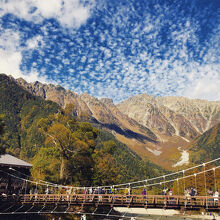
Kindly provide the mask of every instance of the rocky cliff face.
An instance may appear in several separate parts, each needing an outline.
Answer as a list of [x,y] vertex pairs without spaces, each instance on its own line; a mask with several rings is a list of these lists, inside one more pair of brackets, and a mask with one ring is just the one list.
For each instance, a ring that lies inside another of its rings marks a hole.
[[158,133],[163,134],[170,136],[176,135],[181,137],[189,141],[193,139],[198,135],[204,132],[213,126],[220,121],[220,102],[211,102],[204,100],[196,100],[180,97],[162,97],[154,98],[145,94],[141,94],[143,95],[138,95],[122,102],[117,105],[118,109],[123,113],[127,115],[152,130]]
[[190,99],[182,97],[159,97],[155,99],[160,103],[160,104],[165,106],[175,112],[181,115],[188,120],[191,124],[196,130],[200,134],[206,131],[215,125],[219,122],[220,122],[220,101],[211,101],[196,99]]
[[101,126],[111,130],[114,134],[118,134],[130,138],[140,138],[146,140],[152,141],[156,141],[156,135],[147,128],[143,126],[136,121],[130,118],[126,115],[120,112],[114,104],[111,99],[103,99],[99,100],[96,98],[91,96],[87,93],[83,93],[79,95],[71,91],[65,90],[64,88],[50,84],[49,85],[40,83],[41,82],[28,83],[20,78],[16,80],[17,84],[21,86],[27,90],[34,95],[39,96],[47,100],[53,101],[57,103],[64,108],[69,103],[73,104],[75,108],[75,114],[78,115],[84,114]]
[[54,101],[63,107],[70,103],[74,104],[75,108],[74,113],[77,115],[85,114],[98,125],[111,131],[119,141],[123,142],[143,158],[149,158],[154,162],[166,168],[170,168],[177,161],[181,154],[181,150],[186,149],[187,143],[211,127],[220,122],[220,102],[211,102],[203,100],[193,100],[181,97],[160,97],[156,98],[145,94],[135,96],[123,101],[116,106],[111,99],[97,99],[85,93],[79,95],[71,91],[66,90],[60,86],[56,86],[51,84],[47,85],[39,82],[29,83],[22,79],[16,79],[17,84],[21,86],[33,94],[48,100]]
[[74,104],[75,108],[75,114],[80,115],[81,113],[89,115],[93,115],[92,114],[90,110],[84,101],[82,100],[81,99],[79,95],[71,91],[66,90],[60,86],[56,86],[52,84],[43,84],[37,81],[33,83],[27,83],[24,79],[20,78],[16,80],[16,83],[21,86],[29,92],[34,95],[39,96],[46,100],[50,100],[55,102],[59,104],[61,107],[65,108],[66,105],[70,103]]

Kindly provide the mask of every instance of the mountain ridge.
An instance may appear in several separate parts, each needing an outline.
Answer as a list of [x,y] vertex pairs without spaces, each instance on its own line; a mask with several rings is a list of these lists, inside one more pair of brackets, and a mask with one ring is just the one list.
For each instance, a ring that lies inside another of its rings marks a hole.
[[177,162],[181,155],[181,150],[188,149],[187,144],[219,122],[220,122],[220,101],[211,101],[181,97],[180,98],[171,96],[161,97],[155,97],[145,94],[141,94],[127,99],[115,105],[111,99],[106,98],[98,99],[92,96],[87,93],[83,93],[79,95],[69,90],[66,90],[60,86],[56,86],[52,84],[43,84],[39,82],[29,83],[22,79],[15,79],[16,83],[21,86],[32,94],[40,96],[46,100],[50,100],[58,103],[62,108],[71,102],[75,107],[74,113],[77,115],[87,115],[90,120],[92,120],[100,126],[108,130],[120,141],[128,146],[144,159],[149,159],[166,168],[170,168]]
[[[85,157],[74,158],[73,166],[79,163],[83,166],[90,162],[86,155],[89,154],[84,152],[85,147],[91,146],[90,151],[95,150],[93,156],[97,156],[97,160],[102,159],[108,152],[114,159],[114,164],[111,160],[112,164],[119,172],[118,181],[122,180],[126,182],[159,175],[166,171],[160,168],[159,166],[148,161],[144,161],[134,152],[125,145],[115,139],[113,135],[101,129],[97,130],[89,123],[82,121],[78,118],[71,115],[72,106],[67,106],[67,108],[63,109],[56,103],[31,94],[16,83],[15,80],[10,78],[5,75],[0,74],[0,114],[4,115],[5,130],[1,140],[5,140],[6,152],[7,152],[15,156],[33,163],[34,169],[33,173],[39,172],[40,178],[53,178],[53,181],[58,181],[57,176],[60,170],[61,158],[56,149],[53,148],[47,141],[47,137],[45,129],[50,129],[51,123],[54,123],[52,128],[56,128],[59,135],[61,131],[65,133],[66,129],[62,130],[63,126],[68,130],[67,126],[72,126],[72,131],[76,131],[74,138],[80,138],[86,135],[83,140],[90,140],[87,145],[82,141],[76,142],[78,146],[82,148],[82,151]],[[91,135],[90,128],[94,131],[95,137],[97,134],[97,139],[93,140]],[[104,149],[105,154],[96,154],[95,152],[99,152]],[[55,165],[50,166],[51,163],[55,163]],[[78,128],[85,130],[78,131]],[[71,155],[75,157],[76,155],[71,153]],[[103,171],[103,175],[105,175],[106,171]],[[80,170],[76,176],[81,173]],[[61,137],[65,139],[65,135]],[[107,159],[111,159],[108,155]],[[95,175],[94,179],[98,177]]]

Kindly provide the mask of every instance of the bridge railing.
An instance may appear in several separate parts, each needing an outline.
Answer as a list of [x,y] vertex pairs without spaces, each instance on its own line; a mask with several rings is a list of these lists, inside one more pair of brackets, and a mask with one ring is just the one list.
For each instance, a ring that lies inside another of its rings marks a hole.
[[128,205],[137,206],[144,206],[142,207],[151,206],[158,206],[162,207],[171,206],[169,207],[176,206],[189,206],[200,207],[215,206],[220,207],[220,199],[216,200],[214,197],[200,196],[177,196],[149,195],[144,196],[142,195],[128,195],[106,194],[48,194],[35,194],[31,195],[28,194],[19,196],[22,203],[33,203],[38,204],[42,203],[53,204],[68,204],[66,203],[73,204],[97,204],[119,206],[130,206]]

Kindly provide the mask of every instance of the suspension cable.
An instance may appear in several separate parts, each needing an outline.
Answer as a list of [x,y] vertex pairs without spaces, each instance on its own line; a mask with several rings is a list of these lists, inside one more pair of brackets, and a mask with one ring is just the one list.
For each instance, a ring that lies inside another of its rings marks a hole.
[[[129,185],[139,183],[146,182],[146,180],[149,182],[150,181],[155,180],[166,177],[170,176],[183,172],[196,168],[202,166],[204,166],[204,164],[207,164],[220,160],[220,157],[218,158],[205,163],[189,168],[188,168],[183,171],[179,171],[172,173],[161,176],[156,177],[148,179],[127,183],[120,184],[114,185],[114,187],[121,186]],[[57,188],[59,187],[68,188],[68,186],[61,185],[48,182],[45,181],[45,183],[39,182],[38,182],[39,185],[45,185],[43,186],[51,185],[49,186]],[[0,171],[5,173],[16,178],[18,178],[25,181],[26,180],[31,183],[37,183],[34,181],[25,179],[25,178],[18,177],[12,174],[10,174],[1,170]],[[71,188],[79,189],[90,188],[91,186],[89,187],[73,187]],[[100,187],[106,187],[104,188],[112,187],[112,185],[108,185],[110,186],[97,186]],[[140,186],[135,186],[137,187],[131,187],[134,188],[140,188]],[[164,181],[165,183],[168,181]],[[122,188],[117,188],[120,189]],[[184,177],[183,179],[185,179]],[[150,185],[152,185],[151,183]],[[95,188],[97,188],[96,186]],[[123,187],[122,189],[124,189]],[[184,187],[185,189],[185,186]]]
[[[130,183],[126,183],[118,184],[114,185],[116,187],[121,186],[125,186],[130,184],[130,185],[134,184],[141,183],[147,180],[150,181],[151,181],[166,177],[181,173],[183,171],[178,171],[176,172],[175,172],[168,174],[156,177],[143,180],[131,182]],[[215,162],[219,160],[220,160],[220,157],[215,159],[202,164],[196,165],[196,166],[185,169],[185,171],[189,171],[189,170],[203,166],[205,165],[203,164],[207,164]],[[39,180],[37,181],[45,183],[44,185],[50,185],[56,187],[60,186],[64,188],[68,187],[67,186],[56,184],[49,182],[41,180]],[[110,189],[113,185],[108,185],[104,186],[104,185],[102,186],[97,186],[94,188],[100,187],[105,188],[109,188],[110,186]],[[83,189],[84,187],[75,187],[73,188],[79,189]],[[20,172],[16,170],[12,168],[14,170],[18,172]],[[27,176],[29,175],[23,174]],[[34,178],[35,179],[37,180],[38,179]],[[86,187],[86,188],[90,188],[88,187]],[[40,184],[42,185],[44,184]]]
[[[177,171],[169,174],[163,175],[156,177],[148,179],[138,181],[130,182],[131,186],[133,184],[141,183],[145,181],[146,180],[150,181],[162,178],[165,176],[166,177],[181,173],[182,173],[182,169],[181,171]],[[196,166],[185,169],[185,171],[189,171],[189,170],[197,168],[203,166],[204,163],[197,165]],[[219,158],[217,158],[213,160],[209,161],[204,164],[207,164],[212,163],[217,161],[220,160],[220,156]],[[130,183],[123,183],[121,184],[117,184],[113,185],[116,186],[114,187],[127,185]],[[111,185],[106,186],[102,185],[104,186],[98,186],[101,187],[110,187]]]
[[[47,185],[45,184],[36,182],[29,180],[19,177],[16,176],[12,174],[7,173],[7,174],[16,178],[20,179],[24,181],[26,180],[28,182],[36,184],[36,188],[38,184],[41,185]],[[175,179],[167,180],[163,182],[154,183],[145,185],[146,187],[158,185],[160,184],[161,185],[165,183],[173,182],[173,181],[177,180],[176,177]],[[192,177],[194,174],[192,174],[187,176],[185,175],[182,177],[178,178],[178,180],[182,179],[185,180],[187,178]],[[210,169],[201,171],[197,173],[196,172],[196,175],[198,175],[212,170],[213,168]],[[140,186],[131,187],[134,189],[137,188],[141,188],[144,186],[142,185]],[[117,188],[118,190],[123,189],[127,189],[124,187],[120,188]],[[77,187],[79,190],[79,188],[83,189],[86,187]],[[217,169],[220,167],[220,166],[216,167],[214,168]],[[56,185],[56,187],[60,187],[60,185]],[[206,185],[206,180],[205,182],[205,187]],[[4,171],[0,170],[1,171],[5,173]],[[73,186],[72,188],[74,188]]]
[[[193,175],[195,174],[191,174],[189,175],[186,176],[186,175],[183,177],[178,178],[178,180],[183,179],[183,180],[187,178],[195,176]],[[164,183],[164,182],[157,182],[159,183],[154,183],[146,185],[147,186],[149,187],[150,186],[160,185]],[[212,168],[204,171],[201,171],[197,173],[196,174],[197,175],[203,174],[204,172],[208,172],[212,170]],[[175,179],[167,180],[165,182],[166,183],[172,182],[177,180],[176,177]],[[137,186],[133,187],[133,189],[140,188],[144,187],[142,186]],[[220,166],[218,166],[216,167],[214,168],[216,169],[220,168]],[[124,188],[117,188],[120,189],[126,189]]]

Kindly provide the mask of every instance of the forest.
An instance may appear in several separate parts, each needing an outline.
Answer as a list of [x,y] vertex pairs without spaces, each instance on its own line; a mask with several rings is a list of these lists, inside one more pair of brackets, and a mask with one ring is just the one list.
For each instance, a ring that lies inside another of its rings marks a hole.
[[1,96],[0,109],[2,126],[4,124],[4,133],[1,137],[1,148],[6,150],[6,152],[25,160],[33,164],[32,175],[36,178],[57,183],[88,186],[93,185],[113,184],[118,183],[143,179],[160,175],[166,171],[149,161],[144,161],[125,145],[116,140],[112,134],[95,126],[84,119],[87,117],[81,118],[73,115],[75,105],[69,104],[63,109],[55,103],[50,101],[46,101],[41,98],[32,95],[20,87],[10,78],[4,75],[0,75],[0,90]]
[[[116,184],[146,179],[166,174],[169,172],[149,161],[144,161],[136,154],[125,145],[121,143],[109,132],[99,128],[94,124],[89,123],[86,117],[79,117],[75,116],[74,105],[70,104],[63,109],[55,103],[51,101],[46,101],[41,98],[32,95],[20,87],[10,78],[4,75],[0,75],[0,91],[1,95],[0,110],[0,145],[1,153],[6,152],[29,162],[34,165],[31,172],[33,178],[65,185],[86,186],[112,185]],[[205,156],[204,160],[216,158],[214,152],[218,152],[219,132],[219,125],[197,139],[191,149],[192,153],[192,165],[201,163],[201,159]],[[191,187],[196,184],[201,195],[205,193],[203,184],[204,180],[204,175],[198,175],[196,179],[192,178],[169,184],[165,187],[172,188],[174,192],[184,194],[184,187]],[[207,187],[215,188],[220,186],[219,176],[219,172],[216,172],[217,182],[213,181],[213,172],[208,172],[206,177],[207,179]],[[162,186],[148,188],[153,193],[161,193]],[[200,172],[202,169],[197,169],[192,172]],[[192,170],[184,175],[190,175]],[[137,189],[137,193],[142,192]],[[207,143],[210,149],[207,148]]]

